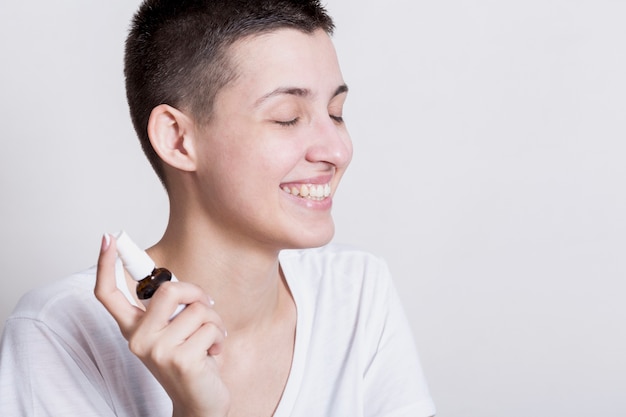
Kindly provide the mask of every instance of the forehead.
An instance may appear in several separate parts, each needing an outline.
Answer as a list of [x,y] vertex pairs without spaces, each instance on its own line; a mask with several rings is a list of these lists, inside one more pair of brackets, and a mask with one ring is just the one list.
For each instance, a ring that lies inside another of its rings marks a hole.
[[254,92],[258,94],[266,94],[268,89],[277,88],[286,86],[303,88],[315,91],[333,90],[343,83],[343,79],[339,66],[334,46],[328,34],[321,29],[308,33],[293,29],[282,29],[262,34],[246,37],[234,43],[229,49],[229,59],[236,75],[233,87],[245,87],[248,92]]

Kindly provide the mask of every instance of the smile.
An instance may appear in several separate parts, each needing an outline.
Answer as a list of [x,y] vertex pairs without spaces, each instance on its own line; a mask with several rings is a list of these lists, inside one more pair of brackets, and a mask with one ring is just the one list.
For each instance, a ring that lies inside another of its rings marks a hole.
[[287,193],[298,197],[307,199],[316,200],[322,200],[330,196],[331,192],[331,188],[329,183],[325,184],[303,184],[299,185],[295,184],[291,185],[286,185],[282,186],[282,190]]

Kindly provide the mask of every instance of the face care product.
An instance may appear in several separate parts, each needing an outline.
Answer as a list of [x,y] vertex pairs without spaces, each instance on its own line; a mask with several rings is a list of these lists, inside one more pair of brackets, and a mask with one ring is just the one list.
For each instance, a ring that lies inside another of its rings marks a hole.
[[[144,250],[141,249],[133,242],[125,231],[121,231],[116,237],[117,247],[117,251],[123,265],[133,279],[138,282],[136,289],[137,296],[141,301],[143,305],[147,307],[151,298],[162,283],[169,281],[178,282],[176,278],[168,269],[160,267],[156,267],[155,263]],[[170,320],[180,313],[186,306],[181,304],[177,308],[170,318]]]

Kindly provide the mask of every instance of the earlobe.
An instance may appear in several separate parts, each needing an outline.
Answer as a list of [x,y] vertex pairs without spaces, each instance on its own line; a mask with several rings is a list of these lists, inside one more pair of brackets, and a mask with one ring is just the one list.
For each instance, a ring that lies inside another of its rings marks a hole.
[[196,169],[193,136],[193,120],[183,113],[175,108],[166,104],[161,104],[152,110],[147,126],[149,139],[154,149],[159,156],[166,164],[183,171],[193,171]]

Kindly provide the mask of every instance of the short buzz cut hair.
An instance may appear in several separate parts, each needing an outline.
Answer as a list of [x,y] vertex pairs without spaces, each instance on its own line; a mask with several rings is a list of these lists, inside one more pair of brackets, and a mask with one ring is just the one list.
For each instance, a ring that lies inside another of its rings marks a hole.
[[334,29],[334,22],[318,0],[145,0],[135,14],[126,42],[124,64],[127,97],[131,118],[143,150],[162,183],[167,188],[163,162],[152,147],[147,132],[148,121],[152,110],[160,104],[166,104],[189,113],[199,124],[210,120],[215,98],[219,90],[236,77],[235,69],[229,59],[228,50],[233,43],[245,37],[261,34],[284,28],[293,28],[309,34],[320,28],[330,35]]

